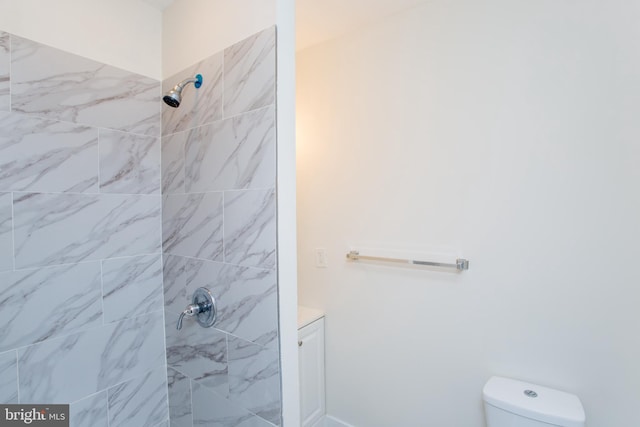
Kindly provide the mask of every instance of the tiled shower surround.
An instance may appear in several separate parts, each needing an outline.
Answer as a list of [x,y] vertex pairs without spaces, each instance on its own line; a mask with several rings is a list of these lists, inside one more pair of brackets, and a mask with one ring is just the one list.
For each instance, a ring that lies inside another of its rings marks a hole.
[[0,325],[0,402],[5,403],[71,403],[71,426],[151,427],[167,425],[168,405],[164,337],[161,243],[161,114],[159,82],[0,31]]
[[[164,81],[164,90],[197,71],[205,76],[202,88],[186,87],[180,109],[162,106],[160,82],[8,34],[0,31],[0,323],[0,403],[71,403],[72,427],[169,427],[200,426],[280,426],[280,377],[279,370],[275,216],[275,27],[239,43]],[[190,301],[192,292],[199,286],[210,288],[220,304],[216,326],[205,330],[187,318],[181,331],[174,329],[179,314]]]
[[[276,180],[275,81],[276,66],[275,28],[270,28],[232,46],[165,80],[162,87],[166,91],[185,78],[201,73],[204,78],[203,86],[197,90],[192,86],[185,88],[182,105],[177,109],[163,108],[162,166],[163,210],[164,290],[170,416],[172,427],[213,426],[264,427],[281,424],[276,258],[276,217],[275,184]],[[176,331],[176,321],[198,287],[209,287],[218,302],[217,322],[213,328],[203,329],[192,319],[185,319],[182,330]]]

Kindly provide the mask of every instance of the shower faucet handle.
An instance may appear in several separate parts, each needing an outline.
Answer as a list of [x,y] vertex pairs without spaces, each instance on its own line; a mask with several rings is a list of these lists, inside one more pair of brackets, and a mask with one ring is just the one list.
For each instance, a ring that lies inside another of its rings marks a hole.
[[193,317],[194,316],[201,312],[201,307],[197,304],[191,304],[187,306],[187,307],[181,314],[179,317],[177,324],[177,330],[181,330],[182,328],[182,323],[185,316]]
[[180,315],[176,326],[177,330],[181,330],[184,317],[195,317],[201,327],[211,327],[215,323],[217,311],[217,308],[215,299],[209,290],[205,288],[198,288],[193,294],[192,301]]

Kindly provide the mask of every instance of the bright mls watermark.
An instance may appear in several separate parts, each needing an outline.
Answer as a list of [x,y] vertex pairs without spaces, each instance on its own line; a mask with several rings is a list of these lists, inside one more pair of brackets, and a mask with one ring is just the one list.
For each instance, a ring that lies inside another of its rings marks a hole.
[[69,427],[69,405],[51,405],[15,404],[13,405],[0,405],[0,427],[13,427],[22,426],[45,427]]

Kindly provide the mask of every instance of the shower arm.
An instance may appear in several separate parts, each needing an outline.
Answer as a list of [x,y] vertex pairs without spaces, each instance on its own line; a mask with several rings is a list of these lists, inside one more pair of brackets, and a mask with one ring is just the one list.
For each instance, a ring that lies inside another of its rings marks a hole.
[[196,88],[200,88],[202,84],[203,79],[201,75],[199,74],[198,74],[194,77],[188,78],[186,79],[174,86],[173,90],[177,90],[180,91],[187,85],[191,83],[193,83],[195,87]]
[[191,83],[196,83],[199,81],[195,78],[194,77],[186,79],[174,86],[173,90],[181,90],[187,85]]

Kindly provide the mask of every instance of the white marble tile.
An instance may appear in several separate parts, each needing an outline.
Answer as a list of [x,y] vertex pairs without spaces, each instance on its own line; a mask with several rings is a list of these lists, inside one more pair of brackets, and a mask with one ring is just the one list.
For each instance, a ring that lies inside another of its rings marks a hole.
[[271,27],[244,40],[224,50],[224,116],[228,117],[276,103],[275,102],[276,50],[275,43],[276,38],[275,27]]
[[174,313],[180,313],[191,301],[193,293],[197,288],[202,287],[208,288],[214,293],[214,297],[219,298],[212,286],[220,274],[223,264],[219,262],[213,262],[164,254],[163,260],[164,262],[163,269],[163,278],[165,309]]
[[197,193],[199,194],[169,195],[163,198],[163,249],[165,253],[194,257],[212,260],[223,260],[223,216],[222,207],[223,197],[222,193]]
[[154,427],[168,418],[167,385],[166,368],[162,366],[139,377],[108,389],[109,421],[109,427]]
[[13,404],[18,403],[17,360],[17,355],[16,351],[11,351],[0,354],[0,404]]
[[264,268],[274,268],[276,259],[276,225],[275,190],[247,190],[225,192],[224,217],[224,248],[225,262],[244,266],[250,266]]
[[233,402],[218,395],[204,386],[194,383],[193,386],[193,426],[212,427],[273,427],[273,425],[249,412]]
[[245,408],[276,425],[280,425],[281,411],[279,362],[278,352],[234,337],[228,336],[229,377],[230,399],[240,404]]
[[28,116],[21,114],[0,112],[0,191],[65,192],[98,192],[98,130],[85,126]]
[[148,78],[22,38],[11,36],[11,93],[12,111],[22,112],[50,118],[152,136],[160,136],[160,82]]
[[172,135],[163,137],[162,140],[162,194],[183,193],[185,192],[184,152],[184,145],[189,132],[181,132]]
[[166,255],[164,269],[165,307],[175,313],[179,313],[190,303],[193,292],[199,287],[209,288],[216,299],[218,308],[215,328],[250,341],[264,345],[277,344],[278,333],[277,316],[277,296],[276,275],[274,270],[241,267],[219,263]]
[[99,262],[92,262],[31,270],[24,270],[0,273],[0,322],[3,326],[0,330],[0,351],[11,349],[35,343],[59,336],[94,328],[102,325],[102,315],[100,266]]
[[[217,148],[215,144],[219,144],[226,139],[232,139],[231,124],[231,120],[222,120],[211,124],[195,128],[185,133],[184,142],[184,158],[185,188],[186,192],[196,192],[193,188],[193,181],[200,181],[200,173],[207,165],[202,164],[206,161],[205,157],[212,157],[207,152],[210,148],[212,152]],[[215,175],[217,171],[211,164],[211,170],[206,172]],[[200,165],[204,165],[201,169]],[[199,187],[207,187],[203,185]]]
[[95,394],[71,404],[70,407],[70,414],[69,419],[70,423],[70,427],[108,427],[108,417],[107,392],[103,390],[102,392]]
[[161,196],[54,194],[14,193],[14,222],[15,256],[16,268],[22,268],[60,264],[124,256],[158,253],[161,247]]
[[120,322],[106,325],[96,329],[46,341],[19,350],[19,366],[20,370],[19,383],[22,402],[68,403],[142,375],[154,368],[164,366],[165,360],[163,315],[161,311]]
[[12,193],[0,193],[0,272],[13,269],[13,258],[12,213]]
[[9,111],[10,107],[10,34],[0,31],[0,110]]
[[264,345],[277,344],[278,332],[277,280],[275,270],[270,270],[224,265],[212,289],[220,299],[218,316],[216,327],[241,338]]
[[188,427],[192,426],[191,391],[190,379],[172,368],[168,366],[167,370],[168,386],[169,416],[172,426]]
[[[180,426],[170,426],[170,424],[169,420],[166,420],[162,421],[154,427],[182,427]],[[190,426],[187,427],[191,427],[191,424]]]
[[162,270],[161,255],[150,255],[146,256],[107,260],[102,262],[103,301],[104,311],[104,321],[108,323],[163,309]]
[[159,194],[161,186],[161,147],[159,138],[149,137],[102,129],[100,133],[100,191],[104,193],[147,194]]
[[166,254],[163,255],[163,276],[164,298],[165,309],[174,313],[180,313],[190,303],[194,291],[199,287],[205,287],[209,288],[215,277],[219,274],[222,264],[218,262],[210,262]]
[[182,92],[182,100],[179,108],[174,108],[162,103],[162,119],[163,135],[166,135],[200,126],[222,118],[222,92],[223,88],[222,75],[222,68],[223,54],[220,52],[164,80],[162,85],[164,94],[186,78],[193,78],[197,73],[203,76],[203,85],[198,89],[191,83]]
[[166,323],[166,342],[167,362],[168,366],[177,370],[191,379],[196,380],[214,390],[225,397],[228,393],[227,362],[227,349],[226,334],[213,328],[204,328],[199,325],[194,318],[184,318],[182,330],[175,329],[179,313],[168,311],[165,313]]
[[275,108],[272,106],[244,114],[211,125],[201,132],[190,132],[185,148],[186,168],[186,190],[190,192],[211,191],[253,188],[271,188],[275,186],[276,149],[275,138]]

